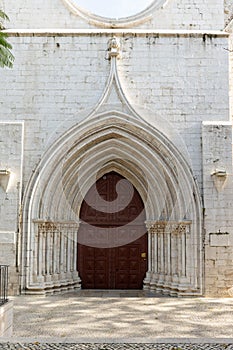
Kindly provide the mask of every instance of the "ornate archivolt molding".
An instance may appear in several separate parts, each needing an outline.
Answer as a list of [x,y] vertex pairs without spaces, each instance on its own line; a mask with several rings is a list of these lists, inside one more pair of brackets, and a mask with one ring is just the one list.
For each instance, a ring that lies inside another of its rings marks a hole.
[[[50,217],[53,224],[45,220],[39,225],[53,229],[61,222],[61,226],[73,219],[71,213],[75,213],[77,222],[79,211],[84,195],[96,179],[95,174],[96,168],[101,169],[99,176],[105,172],[115,170],[128,178],[138,190],[144,202],[147,218],[159,217],[162,212],[164,217],[170,217],[170,226],[173,217],[176,225],[181,222],[185,214],[192,220],[192,238],[194,250],[198,248],[198,252],[191,252],[197,255],[192,268],[200,272],[198,265],[201,258],[199,247],[201,241],[200,236],[201,228],[198,219],[200,215],[200,205],[198,191],[189,168],[176,148],[157,130],[132,116],[114,112],[109,115],[109,113],[98,114],[89,120],[67,132],[42,160],[32,182],[32,187],[28,189],[25,198],[29,200],[25,208],[28,225],[25,229],[29,233],[28,242],[28,259],[31,259],[33,265],[34,238],[37,232],[31,223],[34,218]],[[159,222],[153,226],[154,230],[158,224],[162,232],[168,231],[167,221]],[[115,56],[111,60],[115,61]]]
[[[52,275],[45,272],[54,268],[50,265],[45,269],[47,258],[41,252],[45,251],[41,245],[52,247],[53,238],[57,242],[63,240],[58,247],[66,247],[62,251],[52,250],[55,257],[69,251],[68,256],[73,257],[73,267],[75,263],[74,249],[70,243],[68,231],[77,232],[78,224],[78,213],[85,193],[96,180],[95,176],[96,166],[101,169],[100,176],[113,169],[127,177],[138,190],[146,204],[145,208],[147,218],[160,217],[161,212],[164,217],[174,216],[175,220],[148,220],[147,225],[154,254],[150,253],[150,258],[151,265],[158,261],[159,280],[155,275],[157,270],[153,267],[148,273],[145,283],[145,288],[152,289],[159,284],[158,291],[166,291],[167,279],[171,280],[169,284],[169,293],[187,293],[194,294],[200,291],[201,259],[201,229],[199,220],[200,216],[200,203],[198,199],[198,190],[188,166],[183,160],[180,154],[166,138],[156,130],[145,124],[139,119],[118,113],[110,116],[107,113],[94,117],[65,136],[47,157],[43,158],[35,177],[31,190],[27,189],[28,206],[25,206],[26,213],[25,230],[29,233],[27,243],[28,265],[34,268],[28,269],[27,290],[46,290],[46,288],[61,288],[65,286],[79,285],[78,277],[70,277],[73,271],[57,272],[58,266]],[[190,223],[182,220],[188,212],[191,221],[191,235],[188,228]],[[173,268],[180,273],[179,281],[169,263],[173,259]],[[165,243],[170,249],[166,254],[160,256],[161,246],[165,252]],[[190,282],[188,284],[184,270],[188,270]],[[71,214],[73,210],[76,216],[74,222]],[[178,249],[175,258],[170,254]],[[161,201],[164,197],[170,204],[166,207],[166,201]],[[191,249],[185,248],[185,240]],[[185,264],[184,257],[188,257],[189,261]],[[168,208],[172,203],[174,212]],[[161,264],[166,257],[167,264]],[[171,160],[175,162],[176,166],[171,165]],[[180,181],[176,181],[178,172]],[[48,217],[52,219],[35,219]],[[39,234],[41,239],[35,240]],[[189,203],[184,199],[189,197]],[[66,202],[69,196],[71,201]],[[64,233],[59,237],[59,232]],[[155,253],[158,257],[155,261]],[[196,287],[193,281],[197,281]]]

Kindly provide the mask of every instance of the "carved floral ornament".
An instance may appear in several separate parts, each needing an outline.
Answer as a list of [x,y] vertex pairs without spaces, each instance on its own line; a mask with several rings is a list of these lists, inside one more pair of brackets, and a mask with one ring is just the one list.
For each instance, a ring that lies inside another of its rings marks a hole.
[[67,222],[54,222],[52,221],[34,220],[34,223],[38,225],[38,232],[44,233],[49,232],[53,232],[57,231],[59,232],[65,230],[63,229],[69,230],[73,230],[77,231],[79,227],[79,223]]
[[[146,22],[152,18],[153,11],[154,11],[162,7],[168,0],[148,0],[144,2],[133,0],[122,0],[122,6],[119,0],[114,0],[110,6],[105,4],[109,4],[107,1],[103,0],[96,2],[96,0],[62,0],[64,3],[72,13],[87,20],[88,22],[97,26],[112,28],[123,27],[128,27],[142,23]],[[121,7],[126,11],[122,13],[118,11]],[[134,3],[138,3],[137,7]],[[115,12],[113,11],[115,6]],[[144,5],[143,7],[142,2]]]
[[146,226],[148,230],[151,234],[170,233],[175,234],[189,233],[190,225],[191,225],[191,221],[183,222],[179,222],[159,221],[147,221],[146,224]]

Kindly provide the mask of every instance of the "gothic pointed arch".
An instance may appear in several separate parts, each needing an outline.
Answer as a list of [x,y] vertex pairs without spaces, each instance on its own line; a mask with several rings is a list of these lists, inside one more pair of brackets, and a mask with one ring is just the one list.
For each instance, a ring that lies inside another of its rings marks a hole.
[[27,188],[24,204],[24,243],[27,248],[26,265],[32,267],[25,271],[24,288],[44,293],[47,290],[78,287],[81,283],[76,268],[76,235],[79,225],[80,208],[84,197],[92,185],[106,172],[115,171],[130,181],[140,194],[144,204],[149,237],[148,271],[144,283],[144,288],[177,295],[202,293],[202,263],[201,246],[202,242],[201,225],[201,205],[199,191],[188,163],[178,149],[160,131],[146,123],[129,115],[112,110],[98,114],[73,127],[54,143],[43,157]]

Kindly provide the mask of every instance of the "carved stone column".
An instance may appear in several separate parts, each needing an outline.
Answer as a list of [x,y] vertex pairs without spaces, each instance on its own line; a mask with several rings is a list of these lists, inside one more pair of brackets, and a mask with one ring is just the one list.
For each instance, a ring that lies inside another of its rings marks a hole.
[[177,222],[172,222],[174,223],[170,223],[171,241],[171,282],[170,286],[171,292],[170,290],[170,295],[174,296],[177,295],[179,280],[179,274],[180,256],[179,235],[179,223]]
[[169,295],[171,283],[171,228],[169,224],[168,223],[165,227],[165,233],[164,231],[165,239],[165,252],[166,250],[165,257],[165,273],[164,282],[165,280],[164,287],[164,293]]
[[46,286],[51,287],[52,282],[53,268],[53,262],[54,264],[53,257],[53,253],[52,253],[54,248],[53,243],[53,237],[55,233],[56,229],[56,225],[54,223],[50,222],[43,223],[43,224],[45,239],[45,253],[44,251],[45,257],[45,282]]
[[184,292],[188,289],[188,285],[189,278],[187,274],[187,259],[188,261],[187,244],[188,239],[187,237],[190,227],[191,222],[159,221],[146,221],[149,236],[151,251],[148,257],[150,270],[148,272],[144,281],[144,289],[148,289],[160,294],[178,295]]
[[189,242],[190,230],[190,223],[183,223],[180,225],[179,232],[180,238],[181,256],[180,260],[181,264],[180,268],[179,285],[179,291],[184,291],[188,289],[191,281],[190,271],[189,264],[189,259],[187,259],[187,255],[190,254]]
[[77,243],[78,245],[77,239],[77,235],[80,224],[80,222],[73,224],[71,232],[72,232],[71,252],[71,257],[72,255],[71,262],[71,269],[73,280],[75,284],[74,285],[75,288],[81,288],[81,282],[78,271],[77,270]]
[[39,278],[39,280],[42,280],[42,276],[44,282],[44,277],[46,273],[46,239],[47,229],[47,225],[43,222],[44,223],[40,223],[38,229],[38,235],[37,250],[38,261],[37,270],[37,274]]
[[152,285],[151,285],[154,271],[153,269],[157,268],[157,258],[154,254],[155,251],[157,251],[157,249],[155,249],[155,243],[157,246],[157,242],[156,244],[154,239],[152,242],[153,230],[153,222],[149,221],[148,221],[145,223],[147,228],[148,234],[148,270],[146,274],[146,276],[143,282],[143,289],[147,290],[151,290],[153,288]]
[[165,254],[164,235],[165,223],[162,221],[147,221],[146,224],[148,230],[149,242],[152,248],[151,253],[148,257],[150,270],[149,271],[144,282],[145,289],[149,289],[158,293],[160,293],[163,287],[164,282],[165,264]]
[[58,226],[56,224],[56,229],[53,236],[53,242],[52,259],[53,263],[52,264],[53,268],[52,272],[53,278],[53,284],[55,288],[59,288],[60,286],[59,280],[60,268],[60,231]]
[[33,254],[32,252],[33,260],[33,273],[30,288],[29,286],[30,292],[34,290],[40,294],[43,290],[46,294],[56,293],[61,291],[80,287],[80,279],[77,270],[77,233],[79,224],[72,222],[57,222],[38,220],[34,222],[35,226],[35,236]]
[[80,280],[77,269],[77,234],[80,223],[68,222],[66,223],[61,223],[59,227],[60,227],[60,267],[61,268],[60,275],[61,282],[63,290],[74,288],[80,288]]
[[178,222],[173,224],[171,231],[173,246],[172,248],[174,252],[172,256],[172,272],[171,295],[176,295],[180,293],[184,292],[189,289],[190,283],[190,279],[187,273],[187,268],[188,260],[190,260],[188,256],[191,253],[187,249],[187,236],[190,231],[191,221],[184,222]]
[[165,235],[164,235],[166,223],[163,221],[158,221],[154,226],[154,233],[157,237],[158,243],[157,249],[158,265],[158,271],[157,276],[158,280],[157,281],[156,292],[159,294],[163,291],[165,274],[165,239]]

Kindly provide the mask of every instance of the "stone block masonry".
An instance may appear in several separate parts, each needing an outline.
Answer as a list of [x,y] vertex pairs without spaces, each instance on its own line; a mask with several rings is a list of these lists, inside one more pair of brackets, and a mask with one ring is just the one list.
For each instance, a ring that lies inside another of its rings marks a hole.
[[[170,29],[175,30],[179,29],[198,30],[222,30],[224,27],[224,13],[223,2],[216,0],[203,0],[167,0],[164,4],[153,13],[149,21],[138,26],[144,29],[152,28],[161,29]],[[37,3],[36,7],[33,1],[18,0],[17,11],[15,11],[15,2],[12,0],[2,0],[4,11],[9,15],[11,21],[8,25],[12,28],[41,28],[39,29],[56,28],[76,29],[85,28],[96,28],[93,24],[83,20],[83,18],[76,15],[67,8],[62,0],[47,0],[46,3]]]
[[[11,42],[13,43],[16,61],[13,71],[4,71],[1,78],[5,88],[2,93],[1,101],[3,117],[13,122],[24,120],[23,149],[23,153],[18,155],[18,159],[24,159],[23,178],[19,183],[25,188],[39,160],[47,149],[70,127],[81,121],[98,102],[106,84],[110,67],[105,58],[108,40],[114,35],[119,35],[122,47],[122,58],[118,64],[119,79],[130,104],[140,111],[143,105],[143,118],[157,128],[177,145],[190,164],[197,179],[200,188],[204,188],[203,194],[206,198],[213,198],[213,194],[208,192],[209,174],[213,169],[204,169],[204,183],[202,176],[202,151],[200,139],[201,123],[209,120],[218,121],[220,116],[223,124],[228,120],[229,110],[227,102],[228,90],[228,59],[225,49],[227,42],[227,34],[218,32],[206,34],[185,32],[180,31],[178,35],[172,32],[122,31],[120,35],[114,30],[99,32],[95,30],[70,32],[16,31],[9,32]],[[10,265],[16,266],[17,246],[17,228],[15,228],[15,237],[6,250],[1,246]],[[222,149],[222,145],[228,148],[225,152],[227,159],[227,170],[230,174],[231,155],[229,146],[232,142],[228,134],[226,143],[226,137],[218,147],[210,141],[216,154]],[[18,277],[16,271],[12,276],[14,283],[10,284],[12,292]],[[217,220],[225,227],[225,215]],[[2,230],[10,228],[2,220]],[[203,136],[203,143],[206,139],[209,131]],[[17,214],[17,201],[15,197],[15,209]],[[209,207],[210,221],[212,221],[211,210]],[[218,267],[217,276],[222,268]],[[10,142],[12,138],[4,137]],[[96,87],[93,94],[93,83]],[[207,149],[204,156],[209,154]],[[229,284],[227,280],[225,288]]]
[[20,239],[19,234],[19,225],[20,207],[22,191],[23,154],[24,132],[24,123],[20,121],[7,120],[9,121],[0,120],[0,127],[1,132],[0,141],[0,152],[1,156],[0,161],[0,179],[6,176],[3,171],[6,171],[10,174],[4,186],[0,186],[0,264],[6,265],[10,265],[9,282],[9,286],[12,293],[18,293],[19,288],[17,267],[19,264],[18,258],[20,253],[19,244]]
[[[184,147],[180,150],[187,153],[201,187],[201,151],[199,138],[200,124],[202,120],[218,120],[220,115],[222,120],[228,120],[229,108],[227,103],[228,89],[228,58],[224,48],[227,44],[227,35],[219,33],[204,37],[200,34],[181,32],[178,37],[172,33],[146,32],[136,33],[128,31],[121,33],[122,59],[119,63],[119,76],[130,103],[137,109],[144,108],[143,118],[158,127],[166,134],[175,128],[177,136],[173,136],[174,142],[179,143],[179,138],[183,139]],[[2,79],[6,87],[1,98],[1,110],[5,117],[13,120],[24,119],[26,123],[24,144],[25,160],[28,164],[24,169],[24,178],[26,182],[42,154],[66,129],[82,119],[98,102],[106,84],[109,72],[109,63],[104,59],[106,52],[106,44],[110,37],[118,32],[109,31],[100,35],[95,31],[83,33],[78,31],[69,34],[63,33],[44,32],[27,34],[23,32],[9,33],[16,57],[15,68],[11,71],[2,71]],[[92,92],[95,85],[95,93]]]
[[[49,0],[35,4],[32,0],[2,0],[2,7],[11,19],[7,30],[15,58],[13,70],[1,70],[0,111],[0,205],[0,263],[10,265],[10,292],[15,294],[25,291],[31,281],[38,293],[53,292],[52,288],[59,290],[81,286],[76,268],[76,242],[81,191],[77,192],[77,164],[83,166],[87,174],[94,172],[93,163],[105,158],[104,169],[119,171],[130,178],[144,199],[147,212],[147,221],[161,227],[161,223],[166,223],[164,230],[148,230],[149,244],[148,273],[143,287],[176,294],[191,293],[219,296],[232,296],[233,221],[232,216],[232,126],[229,120],[232,113],[232,75],[232,36],[223,31],[224,23],[228,25],[227,30],[232,33],[231,2],[225,0],[225,14],[223,0],[166,0],[138,22],[127,22],[123,25],[102,19],[99,24],[71,9],[66,0]],[[110,55],[109,40],[116,37],[119,47],[119,55]],[[185,232],[176,228],[188,223],[189,227]],[[145,173],[149,179],[146,197]],[[54,285],[51,273],[58,275]],[[86,174],[85,191],[90,180]],[[36,229],[44,223],[47,229]],[[75,224],[69,219],[77,216]],[[67,197],[71,210],[67,210]],[[62,163],[62,172],[57,171]],[[68,240],[72,232],[73,241]],[[230,83],[230,105],[229,100],[229,79]]]
[[[203,183],[204,187],[205,229],[205,258],[206,294],[210,296],[227,296],[232,295],[232,281],[233,265],[232,261],[233,247],[233,238],[232,229],[233,225],[232,218],[232,148],[231,144],[232,134],[231,123],[213,123],[203,123],[203,134],[202,138],[203,156]],[[227,139],[231,142],[226,142]]]

